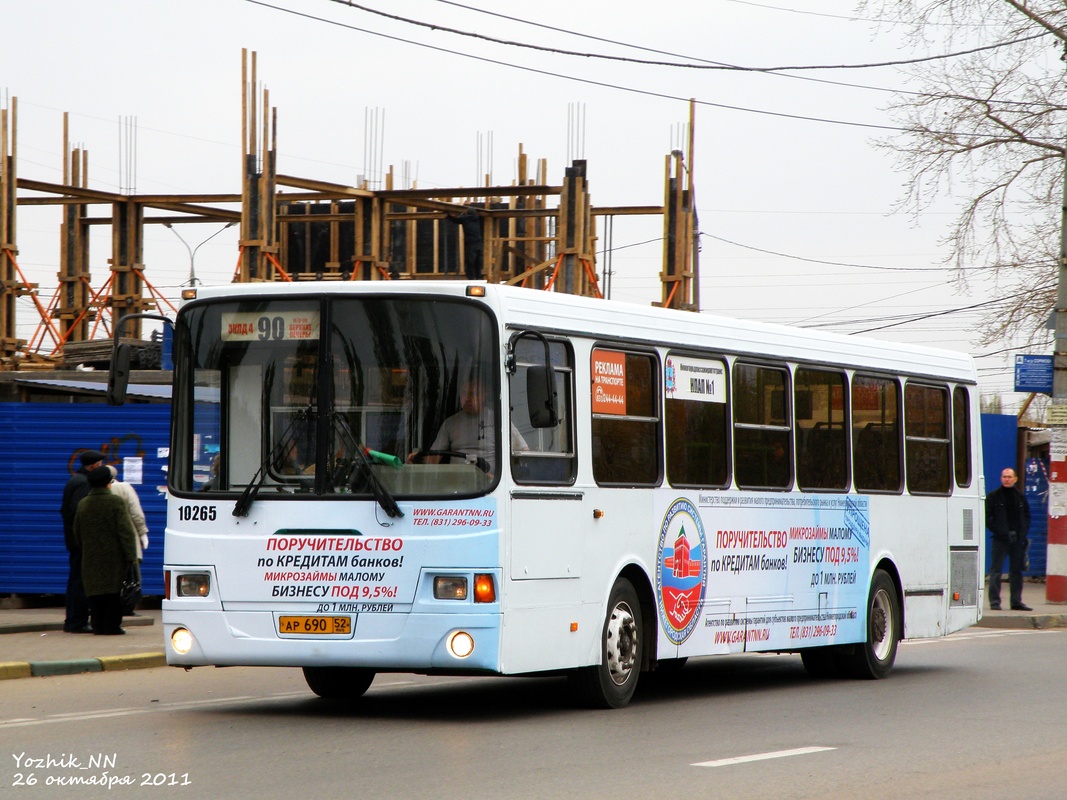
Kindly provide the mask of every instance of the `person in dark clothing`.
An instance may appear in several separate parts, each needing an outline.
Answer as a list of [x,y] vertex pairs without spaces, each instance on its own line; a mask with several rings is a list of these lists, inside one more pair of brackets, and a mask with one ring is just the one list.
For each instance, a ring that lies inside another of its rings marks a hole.
[[1011,609],[1027,611],[1033,610],[1022,602],[1022,565],[1028,543],[1027,539],[1030,523],[1030,510],[1025,496],[1016,487],[1017,477],[1014,469],[1006,468],[1001,472],[1001,487],[989,493],[986,498],[986,526],[992,532],[991,549],[991,564],[989,578],[989,600],[991,610],[1001,610],[1001,588],[1003,565],[1006,556],[1009,563],[1009,584]]
[[87,479],[91,489],[78,505],[73,524],[73,539],[82,554],[81,572],[84,589],[90,604],[93,633],[99,635],[125,634],[125,630],[121,628],[122,612],[120,594],[123,582],[131,565],[137,561],[136,532],[125,501],[107,488],[113,479],[107,466],[100,466],[88,473]]
[[482,276],[483,246],[482,221],[481,217],[474,209],[469,209],[461,213],[448,214],[446,219],[460,226],[463,233],[464,251],[464,275],[469,280],[479,280]]
[[82,582],[82,552],[75,544],[73,538],[73,522],[79,503],[90,491],[87,476],[93,469],[104,465],[105,455],[97,450],[85,450],[79,456],[80,468],[68,481],[64,488],[60,510],[63,526],[65,544],[68,551],[69,571],[66,593],[66,614],[63,631],[70,633],[93,633],[89,623],[89,605]]

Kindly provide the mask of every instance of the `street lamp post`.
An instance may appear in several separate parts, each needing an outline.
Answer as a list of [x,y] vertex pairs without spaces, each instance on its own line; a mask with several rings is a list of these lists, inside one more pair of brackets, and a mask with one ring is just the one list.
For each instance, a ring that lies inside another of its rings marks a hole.
[[164,226],[176,235],[188,251],[190,260],[190,266],[188,284],[190,287],[194,287],[198,281],[195,271],[195,257],[196,253],[202,245],[222,232],[236,224],[236,222],[229,222],[225,226],[209,236],[194,247],[191,247],[187,241],[180,235],[170,222],[164,222]]

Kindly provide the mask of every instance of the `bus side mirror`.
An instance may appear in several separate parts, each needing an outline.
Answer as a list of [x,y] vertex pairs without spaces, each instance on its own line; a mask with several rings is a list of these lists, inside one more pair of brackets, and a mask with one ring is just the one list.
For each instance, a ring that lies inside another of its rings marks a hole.
[[536,429],[556,427],[559,420],[557,398],[555,387],[554,372],[550,364],[528,366],[526,375],[528,412],[532,427]]
[[170,319],[162,315],[147,313],[127,314],[119,318],[114,327],[112,353],[107,386],[106,399],[108,405],[123,405],[126,400],[130,375],[131,349],[130,344],[121,342],[120,338],[124,332],[126,323],[130,320],[137,319],[151,319],[160,321],[169,326],[174,324]]
[[108,405],[119,406],[125,404],[130,374],[131,349],[128,343],[117,343],[113,350],[108,380],[106,397]]

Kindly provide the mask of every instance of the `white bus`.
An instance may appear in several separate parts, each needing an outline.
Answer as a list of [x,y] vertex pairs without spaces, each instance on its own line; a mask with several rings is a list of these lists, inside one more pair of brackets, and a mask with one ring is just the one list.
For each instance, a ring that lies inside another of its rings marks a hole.
[[886,677],[902,638],[943,636],[979,621],[982,589],[982,496],[976,374],[969,356],[947,351],[483,283],[382,281],[234,285],[201,289],[176,317],[163,620],[169,664],[299,666],[313,692],[328,698],[357,699],[380,671],[437,674],[566,674],[583,703],[606,708],[627,705],[642,672],[679,666],[688,657],[747,652],[796,652],[813,676]]

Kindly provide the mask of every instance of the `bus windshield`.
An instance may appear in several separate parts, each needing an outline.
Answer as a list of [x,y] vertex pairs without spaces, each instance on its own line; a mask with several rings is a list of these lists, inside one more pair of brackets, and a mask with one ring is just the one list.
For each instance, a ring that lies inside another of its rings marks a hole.
[[261,299],[190,304],[179,317],[175,336],[174,450],[171,454],[170,488],[176,492],[238,493],[263,488],[259,501],[296,495],[371,498],[447,496],[475,495],[491,488],[498,476],[499,353],[494,326],[485,307],[457,300],[376,297],[372,298]]

